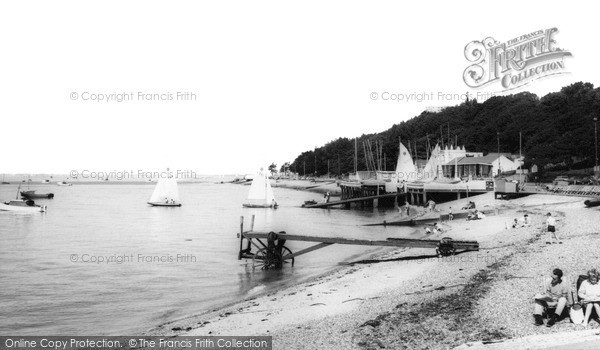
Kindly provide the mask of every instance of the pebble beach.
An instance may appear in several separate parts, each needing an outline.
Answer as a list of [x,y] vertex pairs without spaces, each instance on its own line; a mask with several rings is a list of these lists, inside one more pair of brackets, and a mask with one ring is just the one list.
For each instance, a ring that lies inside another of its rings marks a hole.
[[[161,325],[148,331],[148,335],[180,336],[233,335],[273,335],[273,349],[448,349],[461,346],[469,348],[485,347],[485,343],[496,343],[532,335],[564,332],[568,335],[586,329],[565,319],[550,328],[533,325],[533,296],[540,291],[541,282],[556,267],[566,272],[564,278],[574,288],[577,276],[592,268],[600,268],[600,209],[585,208],[583,203],[586,198],[561,196],[537,195],[511,200],[495,200],[492,193],[471,197],[480,209],[492,213],[481,220],[469,221],[462,219],[440,222],[444,232],[431,238],[451,237],[458,240],[478,240],[481,250],[439,258],[432,249],[398,249],[367,260],[356,261],[308,282],[266,294],[259,294],[223,308]],[[272,185],[335,195],[338,188],[335,182],[312,183],[308,181],[281,180]],[[557,220],[558,243],[545,231],[545,215],[549,211]],[[463,199],[437,205],[441,213],[464,206],[467,201]],[[512,228],[512,221],[526,214],[531,218],[531,226]],[[586,330],[600,329],[598,321],[591,321]]]

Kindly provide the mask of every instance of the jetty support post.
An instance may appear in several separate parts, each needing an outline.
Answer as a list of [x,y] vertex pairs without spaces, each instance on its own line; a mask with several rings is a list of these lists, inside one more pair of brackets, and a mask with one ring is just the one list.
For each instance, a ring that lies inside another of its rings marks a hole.
[[240,260],[242,259],[243,237],[244,239],[243,231],[244,233],[243,228],[244,218],[242,215],[240,218],[240,232],[238,235],[238,236],[240,239],[240,243],[238,256],[238,260]]
[[[245,237],[244,233],[244,218],[242,215],[240,218],[240,233],[238,233],[238,237],[240,238],[240,246],[238,256],[238,260],[240,260],[244,257],[245,253],[250,253],[251,251],[251,246],[253,243],[251,238]],[[250,231],[253,231],[254,227],[255,217],[254,213],[251,218]],[[244,238],[246,238],[247,242],[247,244],[246,249],[243,249],[243,242]]]

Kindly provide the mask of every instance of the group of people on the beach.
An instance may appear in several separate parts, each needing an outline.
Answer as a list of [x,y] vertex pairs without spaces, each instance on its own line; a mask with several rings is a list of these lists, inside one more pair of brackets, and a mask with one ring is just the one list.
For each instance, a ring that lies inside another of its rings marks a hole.
[[531,221],[528,215],[529,214],[525,214],[522,219],[519,219],[515,218],[512,225],[512,228],[527,227],[531,225]]
[[595,312],[595,318],[600,324],[600,285],[598,282],[600,278],[600,273],[595,269],[589,270],[586,275],[579,275],[576,284],[576,293],[580,300],[580,303],[576,302],[568,282],[563,281],[563,270],[556,268],[552,271],[552,275],[544,280],[542,286],[542,292],[534,296],[534,324],[540,326],[544,324],[544,315],[548,316],[547,327],[551,327],[564,316],[567,306],[570,306],[569,313],[572,322],[576,324],[582,324],[585,328],[588,324],[592,313]]
[[479,220],[485,218],[485,214],[482,212],[476,209],[473,211],[469,212],[468,216],[467,217],[467,221],[474,220]]
[[432,234],[437,234],[442,233],[444,232],[442,228],[439,227],[437,223],[433,223],[431,226],[431,228],[428,226],[425,227],[425,232],[427,235]]

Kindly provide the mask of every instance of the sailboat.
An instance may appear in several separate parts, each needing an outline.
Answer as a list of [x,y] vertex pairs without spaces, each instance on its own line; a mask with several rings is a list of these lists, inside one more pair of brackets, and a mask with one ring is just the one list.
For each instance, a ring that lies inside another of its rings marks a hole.
[[271,208],[276,209],[278,205],[277,204],[274,198],[273,190],[272,190],[268,176],[268,171],[261,169],[261,171],[258,175],[253,178],[250,189],[247,203],[243,203],[243,207],[254,208]]
[[161,178],[159,179],[152,195],[150,199],[147,203],[152,206],[169,207],[179,207],[183,204],[180,203],[178,187],[176,179],[173,177],[166,178]]

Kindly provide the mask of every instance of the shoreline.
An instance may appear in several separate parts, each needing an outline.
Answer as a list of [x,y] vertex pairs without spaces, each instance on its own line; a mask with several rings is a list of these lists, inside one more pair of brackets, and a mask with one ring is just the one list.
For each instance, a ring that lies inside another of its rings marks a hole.
[[[309,344],[329,349],[411,348],[448,348],[470,343],[581,329],[565,320],[550,328],[532,326],[532,297],[542,279],[553,267],[562,267],[566,277],[584,272],[592,266],[583,266],[582,259],[590,263],[590,256],[576,253],[582,246],[574,238],[583,236],[592,238],[596,232],[600,211],[582,207],[584,198],[536,195],[509,201],[493,199],[493,194],[474,197],[478,209],[498,209],[499,214],[476,221],[444,221],[441,226],[447,230],[443,235],[459,239],[477,239],[481,250],[439,259],[431,249],[398,249],[378,255],[374,258],[336,267],[331,271],[287,287],[255,295],[214,310],[165,323],[147,331],[148,335],[178,336],[235,335],[272,335],[274,349],[300,349]],[[553,212],[558,219],[558,231],[563,244],[546,244],[546,235],[540,232],[546,210]],[[551,257],[563,248],[572,255],[576,255],[582,267],[575,272],[572,264],[565,268]],[[514,217],[522,217],[525,212],[533,217],[532,226],[506,230]],[[510,318],[498,311],[499,305],[513,305],[519,301]],[[443,213],[449,206],[460,207],[465,199],[437,205]],[[517,301],[510,293],[519,284]],[[582,232],[579,236],[569,232],[573,227]],[[592,320],[588,329],[598,327]],[[460,297],[466,291],[467,298]],[[597,257],[595,267],[600,263]]]

